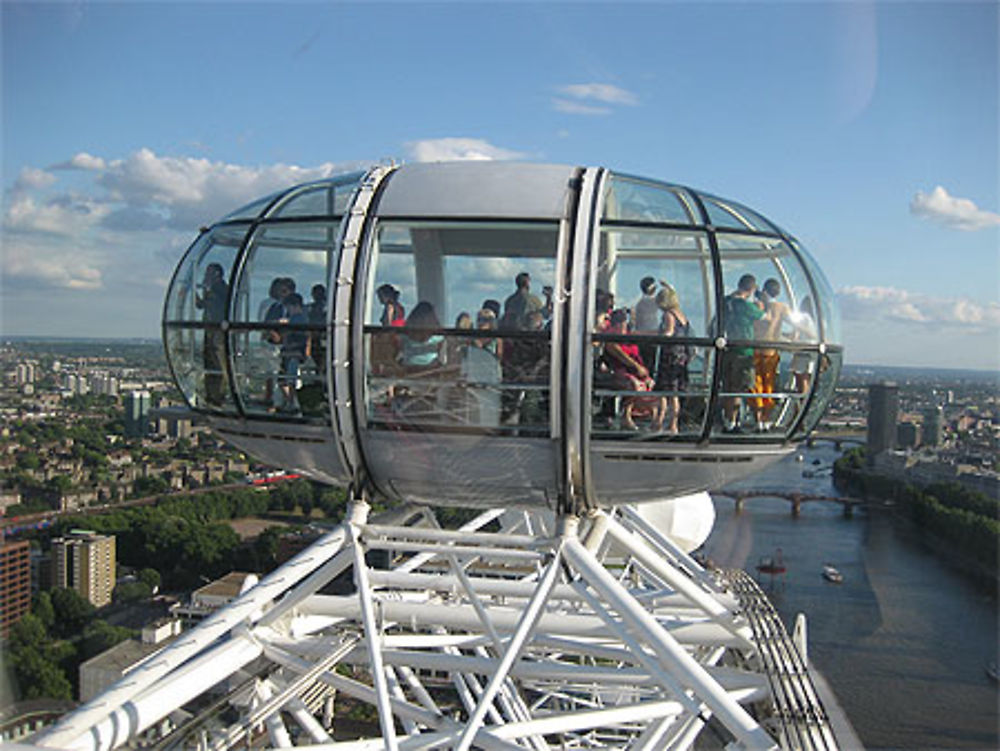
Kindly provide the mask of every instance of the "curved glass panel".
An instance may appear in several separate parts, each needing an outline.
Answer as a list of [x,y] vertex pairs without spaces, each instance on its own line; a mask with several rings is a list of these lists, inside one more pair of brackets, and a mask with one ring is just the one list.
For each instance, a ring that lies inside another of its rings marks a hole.
[[612,175],[605,189],[603,220],[608,221],[632,221],[653,223],[700,224],[698,215],[684,189],[618,175]]
[[592,340],[593,396],[591,414],[591,434],[598,439],[613,439],[681,436],[694,441],[701,435],[711,384],[712,363],[711,350],[691,340],[706,336],[714,313],[714,275],[708,238],[704,232],[631,227],[603,227],[596,270],[595,318]]
[[250,241],[234,292],[233,317],[234,328],[230,341],[235,371],[235,381],[244,411],[249,414],[326,419],[326,364],[327,280],[339,223],[332,219],[328,221],[259,225]]
[[815,354],[802,351],[801,344],[818,344],[816,321],[811,311],[811,288],[797,257],[785,242],[773,238],[736,233],[720,233],[718,237],[722,275],[725,288],[718,333],[726,339],[727,345],[720,358],[719,412],[713,416],[712,434],[720,436],[759,436],[787,434],[802,408],[805,390],[795,376]]
[[[658,337],[654,341],[616,337],[608,333],[594,335],[593,358],[593,387],[591,403],[592,437],[604,440],[659,440],[676,439],[695,441],[702,436],[712,382],[712,348],[679,343],[665,337]],[[646,377],[634,367],[634,362],[649,363]]]
[[803,380],[802,373],[808,371],[816,356],[813,352],[794,352],[775,347],[730,347],[722,352],[717,414],[713,416],[712,435],[728,438],[773,438],[787,435],[799,416],[808,396],[808,380]]
[[378,225],[374,242],[365,311],[366,395],[368,426],[388,429],[493,430],[543,436],[549,435],[550,332],[558,225],[509,222],[472,223],[398,222],[384,221]]
[[759,232],[777,233],[777,228],[772,224],[755,212],[741,205],[712,196],[699,194],[708,215],[710,223],[715,227],[725,229],[747,230]]
[[220,327],[195,328],[171,326],[166,329],[166,349],[179,387],[189,405],[193,408],[235,413],[236,407],[232,400],[225,357],[225,335]]
[[675,305],[690,322],[690,336],[706,336],[709,322],[714,314],[714,278],[708,237],[703,232],[666,230],[636,227],[627,229],[605,228],[601,234],[596,281],[598,297],[610,295],[606,309],[625,308],[630,316],[630,331],[645,334],[659,334],[665,309]]
[[270,194],[262,198],[257,199],[224,216],[219,222],[223,222],[239,220],[253,220],[258,218],[261,214],[274,200],[287,191],[287,188]]
[[283,218],[333,216],[339,217],[346,212],[350,199],[365,174],[358,172],[313,184],[303,186],[284,197],[270,212],[267,218]]
[[717,228],[748,230],[778,234],[778,230],[776,226],[756,212],[740,204],[710,195],[699,193],[699,197],[703,203],[711,223]]
[[333,190],[331,185],[321,185],[319,186],[300,190],[286,197],[281,203],[275,206],[267,218],[287,218],[307,216],[325,216],[333,214]]
[[183,259],[168,291],[164,322],[168,325],[167,356],[182,391],[190,406],[230,412],[236,411],[231,396],[225,348],[225,338],[222,327],[226,318],[231,270],[248,225],[223,225],[202,234]]
[[809,378],[815,378],[815,386],[816,392],[810,404],[804,419],[795,438],[802,438],[814,429],[819,422],[833,396],[842,366],[843,354],[835,351],[818,355],[818,359],[813,361],[814,370],[804,376],[806,385]]
[[[798,259],[787,244],[779,240],[759,236],[727,233],[718,236],[726,305],[724,311],[721,332],[728,339],[810,343],[819,342],[810,286]],[[739,315],[746,310],[738,300],[748,300],[763,312],[763,317],[747,310],[747,316]],[[740,292],[740,284],[751,285],[747,293]]]
[[[803,260],[816,287],[816,292],[820,299],[819,312],[822,317],[823,329],[823,340],[828,343],[839,345],[843,343],[840,315],[834,291],[813,257],[799,242],[793,241]],[[808,301],[803,301],[803,307],[807,313],[812,306]]]
[[168,290],[164,316],[164,321],[188,321],[221,322],[225,316],[225,304],[231,272],[238,250],[244,239],[248,224],[218,226],[201,235],[191,247],[182,260]]

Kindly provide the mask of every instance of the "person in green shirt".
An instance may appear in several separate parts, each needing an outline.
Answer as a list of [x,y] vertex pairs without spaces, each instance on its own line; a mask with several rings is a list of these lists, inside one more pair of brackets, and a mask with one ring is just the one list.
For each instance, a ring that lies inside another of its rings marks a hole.
[[[722,376],[723,388],[727,395],[723,397],[724,432],[742,432],[739,422],[742,395],[752,393],[755,384],[754,353],[753,347],[743,345],[732,347],[727,345],[722,357]],[[757,286],[755,277],[751,274],[744,274],[738,282],[737,289],[724,299],[723,318],[723,328],[727,341],[752,341],[754,337],[754,322],[765,316],[764,303],[755,297]]]

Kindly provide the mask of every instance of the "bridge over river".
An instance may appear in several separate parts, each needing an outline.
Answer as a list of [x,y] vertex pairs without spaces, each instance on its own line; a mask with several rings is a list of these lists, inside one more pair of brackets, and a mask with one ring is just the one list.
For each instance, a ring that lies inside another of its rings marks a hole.
[[752,488],[754,489],[730,489],[712,492],[711,496],[729,498],[733,500],[737,512],[741,512],[746,501],[755,498],[779,498],[790,502],[792,516],[799,516],[803,503],[812,503],[825,502],[841,504],[845,517],[853,516],[854,507],[864,504],[865,500],[843,496],[836,496],[824,494],[815,494],[786,489]]
[[849,445],[864,446],[868,443],[866,433],[854,431],[841,431],[837,432],[829,431],[824,432],[815,432],[809,435],[806,441],[806,446],[812,447],[821,442],[830,443],[839,451]]

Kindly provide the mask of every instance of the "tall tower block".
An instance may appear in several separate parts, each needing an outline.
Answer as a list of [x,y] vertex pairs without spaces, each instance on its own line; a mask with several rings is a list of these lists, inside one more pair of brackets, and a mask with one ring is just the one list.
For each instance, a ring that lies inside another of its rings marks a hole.
[[898,388],[897,384],[890,382],[869,385],[869,406],[867,440],[869,463],[878,454],[896,447],[896,427],[899,405]]

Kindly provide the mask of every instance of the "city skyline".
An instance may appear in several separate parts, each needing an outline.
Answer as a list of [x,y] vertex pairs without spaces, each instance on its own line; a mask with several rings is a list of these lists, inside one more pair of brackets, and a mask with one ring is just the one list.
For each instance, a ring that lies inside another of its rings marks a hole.
[[713,5],[479,4],[187,5],[3,4],[3,335],[156,336],[168,276],[200,226],[271,190],[387,158],[410,161],[482,158],[597,164],[704,189],[742,201],[773,219],[804,241],[838,291],[848,363],[1000,369],[997,183],[997,6],[992,2],[957,5],[842,3]]

